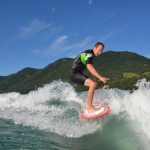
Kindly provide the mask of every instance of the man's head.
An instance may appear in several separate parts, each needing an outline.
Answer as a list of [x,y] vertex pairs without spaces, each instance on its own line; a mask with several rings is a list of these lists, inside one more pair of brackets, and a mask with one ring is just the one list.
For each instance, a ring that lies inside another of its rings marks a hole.
[[103,51],[104,47],[104,44],[100,42],[97,42],[94,46],[93,51],[95,56],[99,56]]

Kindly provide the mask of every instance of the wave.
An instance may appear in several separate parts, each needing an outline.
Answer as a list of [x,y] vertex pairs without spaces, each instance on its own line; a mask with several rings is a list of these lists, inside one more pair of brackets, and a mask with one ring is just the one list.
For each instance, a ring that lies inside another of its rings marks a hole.
[[143,132],[150,140],[150,120],[149,116],[150,112],[150,103],[149,99],[150,95],[150,83],[144,79],[136,83],[139,89],[131,93],[128,91],[116,89],[110,89],[104,90],[98,89],[96,90],[93,102],[97,104],[101,101],[109,103],[111,109],[111,113],[107,116],[102,118],[89,121],[80,120],[79,115],[81,108],[85,106],[86,96],[87,92],[76,93],[73,87],[68,83],[60,81],[55,81],[42,87],[37,90],[24,95],[14,92],[10,93],[0,94],[0,117],[5,119],[9,119],[13,120],[15,124],[21,124],[24,126],[28,126],[39,129],[55,133],[63,136],[72,137],[82,137],[80,136],[91,134],[103,128],[105,124],[109,122],[113,116],[117,116],[126,118],[130,121],[136,122],[135,128],[139,131]]

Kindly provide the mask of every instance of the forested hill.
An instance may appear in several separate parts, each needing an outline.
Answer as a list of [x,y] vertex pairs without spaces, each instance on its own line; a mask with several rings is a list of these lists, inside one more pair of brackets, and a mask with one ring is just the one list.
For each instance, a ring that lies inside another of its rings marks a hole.
[[[101,74],[110,78],[110,87],[115,87],[123,89],[133,89],[135,84],[137,80],[142,78],[146,78],[150,81],[150,59],[144,57],[135,53],[127,52],[128,51],[121,52],[107,51],[102,54],[97,58],[95,60],[94,64],[96,68]],[[41,69],[27,68],[25,68],[17,73],[6,76],[0,76],[0,93],[10,92],[15,91],[22,93],[28,93],[29,91],[37,89],[39,87],[43,86],[44,84],[52,82],[52,81],[61,79],[63,81],[69,82],[77,89],[82,90],[82,86],[75,86],[77,85],[71,82],[70,82],[69,75],[69,70],[74,59],[72,58],[63,58],[56,61]]]

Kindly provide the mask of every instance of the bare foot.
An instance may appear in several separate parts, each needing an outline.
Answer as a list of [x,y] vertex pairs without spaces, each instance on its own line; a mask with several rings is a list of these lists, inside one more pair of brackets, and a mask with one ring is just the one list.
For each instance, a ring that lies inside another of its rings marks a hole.
[[89,109],[88,107],[87,112],[91,113],[89,112],[94,112],[98,110],[99,109],[97,109],[93,107],[90,108]]

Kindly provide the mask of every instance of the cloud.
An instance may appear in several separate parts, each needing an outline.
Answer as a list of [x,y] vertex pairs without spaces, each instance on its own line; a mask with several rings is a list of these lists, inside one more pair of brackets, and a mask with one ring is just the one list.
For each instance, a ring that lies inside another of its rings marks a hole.
[[82,49],[87,46],[89,42],[91,39],[91,37],[88,37],[86,38],[82,41],[78,43],[75,43],[69,42],[69,40],[68,36],[64,35],[65,36],[62,36],[57,39],[56,40],[53,44],[51,44],[49,48],[49,52],[57,51],[58,53],[56,54],[62,53],[66,53],[74,50],[76,51]]
[[38,49],[38,48],[31,51],[32,54],[36,54],[39,53],[43,55],[55,55],[55,53],[59,53],[62,52],[62,51],[66,46],[68,42],[68,36],[67,35],[63,35],[56,38],[56,39],[52,41],[50,45],[47,46],[47,48]]
[[90,46],[90,43],[93,38],[94,37],[88,36],[90,37],[87,37],[83,40],[75,44],[70,45],[66,46],[66,51],[68,52],[68,56],[70,57],[74,57],[73,58],[77,56],[80,52],[86,49],[90,48],[91,44]]
[[53,13],[56,11],[56,7],[54,6],[53,5],[51,9]]
[[82,49],[87,47],[88,45],[89,47],[89,42],[91,41],[92,37],[90,36],[88,37],[87,37],[82,41],[76,44],[72,45],[72,47],[68,47],[70,46],[66,47],[67,50],[76,49]]
[[107,21],[111,19],[117,15],[117,11],[114,11],[108,15],[104,18],[102,20],[103,22]]
[[114,36],[117,32],[117,30],[113,30],[103,36],[101,39],[103,41],[105,41],[109,39]]
[[37,19],[33,19],[32,21],[27,24],[23,26],[18,27],[18,30],[15,36],[13,36],[13,38],[7,41],[7,44],[8,46],[19,40],[25,40],[34,39],[34,40],[38,38],[38,39],[42,40],[46,41],[45,40],[49,39],[49,38],[54,36],[55,37],[58,33],[62,31],[63,27],[61,26],[54,26],[54,24],[47,22]]
[[33,49],[35,50],[31,51],[32,54],[36,54],[41,52],[41,50],[39,49]]
[[119,28],[115,29],[114,29],[111,31],[105,34],[101,39],[102,41],[106,41],[106,40],[110,39],[115,36],[115,35],[120,33],[127,29],[130,24],[131,23],[128,23],[124,25]]
[[35,36],[41,32],[42,32],[47,29],[51,27],[52,25],[52,24],[36,19],[34,19],[34,20],[25,26],[23,26],[19,27],[20,32],[19,30],[19,32],[20,38],[27,39]]
[[90,5],[91,5],[93,1],[91,0],[89,0],[88,3]]
[[63,55],[62,54],[66,56],[74,56],[80,52],[78,51],[80,51],[87,48],[89,45],[90,40],[91,42],[92,37],[89,37],[91,36],[85,38],[84,40],[80,41],[77,43],[70,42],[69,37],[67,35],[64,35],[57,37],[47,48],[43,49],[36,49],[32,51],[32,54],[34,54],[38,53],[43,55],[56,56],[54,57],[59,56]]
[[59,37],[54,41],[52,43],[52,45],[51,43],[46,51],[46,53],[49,53],[50,54],[56,51],[61,51],[62,49],[63,48],[67,45],[68,41],[67,42],[68,36],[66,35],[64,35]]

